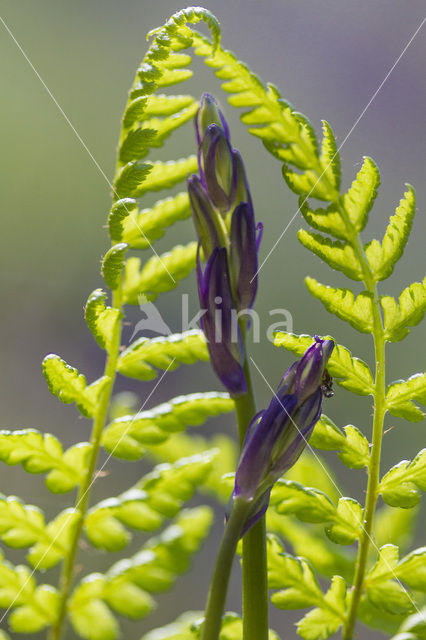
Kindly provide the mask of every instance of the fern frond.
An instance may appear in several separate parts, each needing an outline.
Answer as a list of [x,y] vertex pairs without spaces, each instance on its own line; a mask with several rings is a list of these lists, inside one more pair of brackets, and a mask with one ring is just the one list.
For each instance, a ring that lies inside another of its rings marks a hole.
[[327,201],[330,199],[329,192],[319,179],[317,173],[312,170],[308,170],[302,173],[298,173],[290,169],[287,165],[283,165],[282,172],[283,177],[289,189],[298,195],[306,197],[311,196],[318,199]]
[[18,498],[14,496],[7,497],[0,495],[0,537],[5,544],[14,548],[31,548],[27,557],[31,565],[42,570],[53,567],[68,554],[70,534],[78,519],[78,513],[73,509],[67,509],[50,523],[46,525],[43,513],[37,507],[25,504]]
[[161,118],[153,118],[143,121],[143,127],[130,130],[120,145],[119,154],[119,159],[122,164],[145,157],[151,148],[157,148],[162,146],[164,142],[174,131],[194,117],[198,107],[198,103],[194,100],[192,104],[181,111],[170,116]]
[[399,305],[391,296],[382,296],[380,300],[384,313],[385,336],[388,341],[395,342],[402,340],[408,335],[410,329],[421,322],[426,311],[426,277],[422,283],[417,282],[413,283],[403,290],[399,298]]
[[335,205],[331,204],[325,209],[323,208],[311,209],[306,198],[302,197],[299,200],[299,209],[305,219],[311,227],[318,230],[345,241],[349,239],[348,232],[341,215],[339,211],[337,211]]
[[[373,378],[370,370],[367,364],[360,359],[352,356],[348,349],[341,345],[336,344],[328,363],[327,368],[332,376],[336,378],[336,382],[341,386],[359,395],[369,395],[373,394],[374,386]],[[283,347],[299,357],[301,357],[309,346],[314,342],[313,338],[307,335],[297,335],[280,331],[275,334],[274,345],[278,347]]]
[[79,511],[73,508],[68,508],[63,511],[46,526],[44,535],[32,547],[28,553],[27,558],[31,565],[41,570],[49,569],[54,566],[68,555],[70,550],[74,529],[77,525],[80,518]]
[[415,405],[416,401],[426,406],[426,373],[420,373],[412,376],[406,381],[401,380],[394,382],[388,386],[386,393],[386,408],[392,415],[416,422],[421,421],[425,415],[421,409]]
[[342,204],[352,224],[357,232],[361,232],[364,228],[367,222],[369,213],[374,203],[380,183],[380,175],[377,166],[371,158],[365,157],[362,166],[350,188],[342,197]]
[[86,417],[91,417],[94,415],[100,396],[109,380],[105,375],[88,386],[84,375],[79,373],[76,369],[69,365],[58,356],[54,354],[50,354],[44,358],[42,365],[43,373],[46,379],[50,392],[66,404],[76,403],[78,410]]
[[46,480],[46,486],[52,493],[64,493],[71,490],[81,483],[85,470],[90,449],[90,443],[80,443],[71,447],[64,452],[60,443],[55,436],[48,433],[43,434],[33,428],[24,430],[10,431],[4,430],[0,431],[0,460],[8,465],[22,464],[23,468],[29,473],[48,473]]
[[[217,47],[214,51],[208,40],[199,33],[194,33],[193,42],[196,54],[206,58],[206,64],[214,68],[216,76],[222,80],[223,91],[233,94],[227,99],[234,107],[246,109],[240,118],[249,128],[249,132],[262,140],[268,151],[284,162],[286,166],[291,165],[305,172],[300,179],[301,174],[293,174],[296,185],[306,194],[315,188],[315,196],[330,200],[335,194],[335,189],[322,174],[323,170],[319,155],[318,146],[313,129],[306,117],[296,112],[282,98],[276,87],[270,83],[265,86],[255,74],[231,52]],[[323,160],[329,155],[331,144],[331,137],[329,128],[326,135],[327,140],[323,148]],[[337,170],[337,163],[330,171]],[[316,172],[311,171],[314,162]]]
[[269,535],[268,540],[268,582],[271,589],[281,589],[272,595],[271,600],[274,605],[281,609],[292,609],[303,608],[311,606],[316,607],[297,623],[298,634],[306,640],[324,640],[337,631],[345,621],[346,605],[346,583],[340,576],[334,576],[330,587],[326,594],[322,592],[311,566],[303,559],[297,559],[285,553],[284,549],[277,537]]
[[96,289],[88,298],[85,308],[85,316],[86,322],[94,337],[101,348],[108,350],[117,329],[121,315],[119,310],[105,305],[105,301],[107,296],[105,292],[101,289]]
[[311,277],[306,277],[305,282],[309,291],[313,296],[321,301],[327,310],[348,323],[357,330],[364,333],[371,333],[373,326],[372,301],[370,294],[366,292],[359,294],[356,298],[350,289],[336,289],[329,286],[323,285]]
[[396,211],[395,215],[391,216],[389,224],[381,243],[377,240],[373,240],[365,246],[365,253],[374,277],[376,281],[384,280],[392,274],[396,262],[401,258],[411,230],[416,208],[415,193],[413,188],[407,184],[407,190]]
[[137,340],[122,352],[118,361],[118,371],[126,376],[143,380],[151,380],[158,376],[156,369],[173,371],[181,364],[192,364],[198,361],[208,361],[209,358],[204,335],[200,330],[190,330],[179,334],[173,334],[169,336],[150,339],[144,337]]
[[146,451],[146,446],[158,444],[167,439],[170,434],[185,430],[189,426],[198,426],[210,417],[233,411],[234,404],[227,394],[216,392],[205,392],[180,396],[149,410],[140,412],[133,416],[124,416],[113,421],[104,432],[102,442],[105,448],[116,457],[127,459],[139,459]]
[[309,442],[311,446],[323,450],[332,450],[339,451],[338,455],[342,462],[350,468],[359,469],[367,466],[369,461],[369,445],[368,441],[362,433],[354,425],[348,425],[342,430],[337,427],[332,420],[323,414],[317,423],[311,436]]
[[136,196],[138,190],[151,172],[153,167],[152,164],[146,163],[139,163],[135,161],[125,165],[118,174],[114,184],[114,193],[117,199]]
[[144,294],[151,301],[156,299],[158,295],[176,288],[181,280],[187,277],[194,269],[196,264],[197,242],[194,241],[185,246],[177,245],[169,252],[150,258],[141,269],[141,260],[135,256],[127,259],[124,276],[123,291],[124,300],[125,304],[138,304],[140,294]]
[[140,197],[149,191],[159,191],[165,189],[170,189],[185,180],[189,174],[196,172],[198,168],[197,156],[193,155],[185,158],[174,161],[163,162],[159,161],[151,163],[151,170],[144,181],[131,195],[134,197]]
[[298,231],[297,237],[303,246],[317,255],[331,267],[342,272],[348,277],[357,281],[362,280],[362,274],[361,267],[353,249],[350,245],[339,241],[333,241],[323,236],[302,229]]
[[184,502],[191,499],[198,485],[204,482],[212,467],[213,460],[219,451],[210,450],[198,455],[182,459],[173,464],[163,464],[155,467],[151,473],[145,476],[132,488],[119,496],[102,501],[89,510],[84,526],[87,537],[93,545],[111,551],[116,551],[125,547],[131,539],[131,535],[127,528],[145,531],[154,531],[162,525],[165,518],[172,518],[182,509]]
[[198,435],[189,435],[185,433],[175,433],[164,442],[157,445],[150,445],[147,449],[147,456],[156,461],[172,463],[182,458],[203,453],[212,448],[219,451],[218,455],[214,458],[211,471],[199,489],[200,491],[214,495],[222,504],[226,504],[229,499],[231,493],[226,475],[234,471],[237,459],[237,452],[234,440],[223,434],[216,434],[210,440]]
[[163,237],[167,227],[190,216],[190,210],[188,194],[183,192],[173,196],[159,201],[150,209],[145,209],[139,212],[137,210],[137,202],[133,199],[127,198],[117,201],[113,206],[109,215],[109,229],[111,238],[115,242],[124,242],[134,249],[146,249],[156,240]]
[[326,523],[330,525],[326,530],[328,537],[333,541],[339,544],[351,544],[359,538],[362,528],[362,508],[357,501],[350,498],[340,498],[337,507],[325,493],[316,489],[304,486],[296,482],[289,480],[280,479],[274,486],[271,493],[270,505],[281,515],[294,515],[303,522],[314,523]]
[[382,479],[380,483],[379,490],[384,501],[392,507],[411,508],[415,506],[420,502],[421,496],[421,491],[426,491],[426,449],[422,449],[412,461],[403,460],[388,471]]
[[124,266],[124,258],[129,246],[125,243],[118,243],[110,248],[103,258],[102,265],[102,274],[107,285],[112,290],[116,289],[120,281],[122,270]]
[[171,116],[192,105],[195,101],[193,96],[189,95],[169,95],[156,93],[147,97],[141,97],[129,102],[123,117],[123,128],[128,129],[138,122],[144,120],[144,117],[152,117]]
[[340,155],[337,146],[334,134],[330,125],[327,121],[323,120],[322,122],[323,138],[321,148],[320,162],[324,172],[330,184],[332,184],[336,191],[339,191],[341,179],[341,170]]
[[[212,513],[208,507],[199,507],[194,509],[182,511],[173,524],[157,537],[148,541],[136,555],[129,559],[118,561],[105,575],[95,574],[88,576],[75,588],[70,601],[69,612],[72,625],[80,636],[93,640],[115,639],[119,633],[118,624],[111,609],[116,613],[130,618],[137,619],[144,617],[152,610],[155,604],[150,594],[170,589],[178,575],[188,570],[191,557],[198,549],[209,531],[212,520]],[[93,622],[98,615],[103,615],[100,624],[93,626]]]
[[30,569],[24,565],[14,566],[3,558],[0,553],[0,607],[4,609],[14,608],[8,619],[11,630],[17,633],[34,633],[42,630],[54,623],[58,612],[59,595],[54,588],[47,584],[37,585]]

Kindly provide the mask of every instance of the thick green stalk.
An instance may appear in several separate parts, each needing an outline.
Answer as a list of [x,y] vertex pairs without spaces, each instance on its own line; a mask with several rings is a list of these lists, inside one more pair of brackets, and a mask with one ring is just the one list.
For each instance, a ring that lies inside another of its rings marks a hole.
[[[90,442],[91,448],[87,469],[76,500],[75,509],[79,514],[79,518],[73,531],[68,555],[64,563],[60,580],[60,600],[58,618],[56,624],[50,628],[49,640],[60,640],[65,624],[67,605],[72,585],[78,548],[85,517],[89,503],[91,488],[95,478],[96,468],[102,434],[106,420],[112,391],[114,384],[121,339],[121,323],[118,323],[107,357],[104,371],[104,375],[109,378],[101,397],[96,414],[94,417]],[[122,290],[120,285],[113,293],[112,306],[117,309],[122,310]]]
[[236,501],[231,512],[230,517],[226,526],[217,557],[209,593],[205,614],[205,620],[201,640],[218,640],[221,628],[222,618],[224,610],[229,581],[234,557],[245,519],[250,508],[250,504]]
[[372,446],[368,468],[368,479],[363,528],[359,544],[354,582],[350,607],[343,635],[343,640],[352,640],[354,634],[357,617],[358,608],[363,591],[366,568],[370,543],[372,541],[374,517],[378,496],[378,491],[380,476],[380,464],[384,418],[386,411],[385,396],[386,392],[385,359],[385,341],[383,325],[380,309],[380,302],[375,281],[364,252],[360,239],[346,213],[343,207],[339,203],[339,210],[352,239],[351,243],[360,263],[367,292],[370,293],[372,302],[373,328],[372,334],[374,342],[375,356],[374,416],[373,421]]
[[[265,516],[249,530],[243,539],[242,571],[243,577],[243,640],[267,640],[269,632],[268,613],[267,559],[266,554],[266,535]],[[235,399],[235,403],[237,415],[240,446],[242,445],[248,426],[256,411],[247,354],[245,348],[245,359],[244,370],[248,391],[247,393]]]

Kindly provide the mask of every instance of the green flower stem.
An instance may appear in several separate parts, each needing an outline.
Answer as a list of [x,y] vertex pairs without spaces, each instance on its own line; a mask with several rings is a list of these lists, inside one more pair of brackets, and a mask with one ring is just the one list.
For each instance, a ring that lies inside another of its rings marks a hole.
[[[266,552],[266,532],[265,517],[262,517],[247,533],[243,539],[242,569],[243,577],[243,640],[267,640],[269,632],[268,613],[267,559]],[[244,344],[245,357],[244,364],[244,370],[248,391],[247,393],[235,399],[240,445],[242,445],[248,427],[256,411],[250,372],[247,355],[247,351]]]
[[[106,360],[104,375],[110,378],[104,390],[94,418],[90,442],[91,450],[85,476],[79,490],[74,509],[79,513],[79,518],[73,531],[69,551],[64,563],[60,580],[60,600],[58,616],[56,624],[50,628],[49,640],[59,640],[64,629],[68,599],[71,590],[78,547],[90,497],[90,491],[95,477],[97,461],[101,442],[101,438],[107,416],[111,394],[114,384],[121,341],[121,323],[118,323]],[[122,290],[121,285],[113,293],[112,306],[117,309],[122,310]]]
[[218,640],[221,628],[222,618],[224,610],[229,580],[236,549],[247,514],[250,509],[250,504],[246,502],[236,501],[233,508],[226,526],[219,550],[212,579],[207,603],[201,640]]
[[343,640],[352,640],[354,634],[358,609],[363,590],[369,547],[372,540],[374,516],[377,502],[380,476],[380,464],[384,418],[386,411],[385,341],[383,324],[380,308],[380,302],[375,281],[367,260],[359,237],[342,205],[339,202],[339,210],[352,240],[351,244],[360,263],[367,292],[371,295],[373,320],[373,334],[375,354],[374,416],[373,421],[372,446],[368,468],[368,479],[363,528],[359,544],[355,576],[350,607],[343,635]]

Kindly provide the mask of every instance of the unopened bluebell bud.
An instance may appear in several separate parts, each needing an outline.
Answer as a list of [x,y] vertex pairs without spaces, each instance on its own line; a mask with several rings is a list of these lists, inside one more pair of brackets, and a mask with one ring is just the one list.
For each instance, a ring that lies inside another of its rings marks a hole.
[[195,125],[197,144],[200,145],[207,128],[212,124],[216,124],[224,130],[226,136],[229,138],[229,129],[226,121],[214,97],[208,93],[204,93],[202,97],[200,105],[195,118]]
[[[237,313],[252,308],[257,290],[258,255],[261,225],[256,226],[252,201],[243,162],[238,151],[232,148],[228,125],[214,98],[209,94],[204,94],[195,121],[198,149],[199,175],[190,176],[187,181],[191,210],[200,244],[206,261],[204,274],[199,263],[197,273],[202,311],[206,310],[202,324],[214,370],[233,396],[246,392],[240,349],[241,333]],[[208,292],[215,292],[214,297],[222,297],[224,301],[220,308],[214,305]],[[217,334],[222,335],[223,345],[218,345]],[[213,333],[217,339],[212,340]]]
[[242,500],[253,504],[244,527],[243,534],[262,516],[267,507],[270,491],[274,483],[289,469],[295,464],[305,447],[314,427],[321,415],[323,394],[321,388],[326,365],[334,347],[334,341],[315,338],[315,343],[307,350],[302,358],[291,366],[284,375],[268,408],[255,417],[249,427],[242,449],[236,473],[230,509],[236,500]]
[[215,248],[208,259],[203,273],[199,255],[197,262],[199,299],[201,308],[204,312],[201,321],[203,330],[206,337],[211,363],[216,374],[233,397],[248,392],[242,366],[244,359],[241,333],[233,311],[234,305],[231,292],[230,279],[225,248]]

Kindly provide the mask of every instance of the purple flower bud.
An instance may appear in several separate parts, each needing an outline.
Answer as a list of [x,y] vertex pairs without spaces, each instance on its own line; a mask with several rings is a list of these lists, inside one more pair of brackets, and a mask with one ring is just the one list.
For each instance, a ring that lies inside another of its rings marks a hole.
[[241,334],[234,308],[231,290],[226,248],[215,248],[209,258],[203,273],[199,256],[197,262],[198,287],[199,293],[200,307],[205,312],[202,318],[202,327],[207,340],[207,345],[213,369],[232,397],[248,392],[242,367],[244,359]]
[[239,310],[249,309],[253,305],[257,290],[258,279],[257,276],[258,262],[257,255],[258,251],[257,247],[256,230],[253,210],[250,204],[243,202],[236,207],[232,215],[230,237],[231,242],[230,247],[230,270]]
[[220,223],[203,186],[197,175],[192,175],[187,181],[187,186],[190,202],[191,211],[198,237],[206,257],[210,256],[214,248],[222,245],[223,241],[218,238],[223,235],[220,230]]
[[200,145],[199,158],[199,167],[201,179],[205,185],[208,193],[213,205],[223,214],[229,211],[235,199],[235,195],[237,187],[237,175],[235,153],[232,149],[228,138],[223,129],[215,124],[211,124],[207,129]]
[[223,129],[227,138],[229,139],[229,129],[226,121],[214,97],[208,93],[204,93],[202,97],[200,105],[195,118],[195,125],[197,144],[200,145],[205,133],[205,132],[209,125],[216,124]]
[[315,335],[315,343],[309,348],[301,359],[290,367],[284,375],[268,408],[256,416],[250,425],[245,438],[236,472],[234,489],[231,499],[231,508],[234,501],[238,499],[252,503],[251,511],[244,528],[243,535],[263,514],[267,507],[270,490],[278,478],[296,463],[304,448],[321,414],[323,395],[321,389],[322,380],[327,362],[334,347],[333,340],[322,340]]

